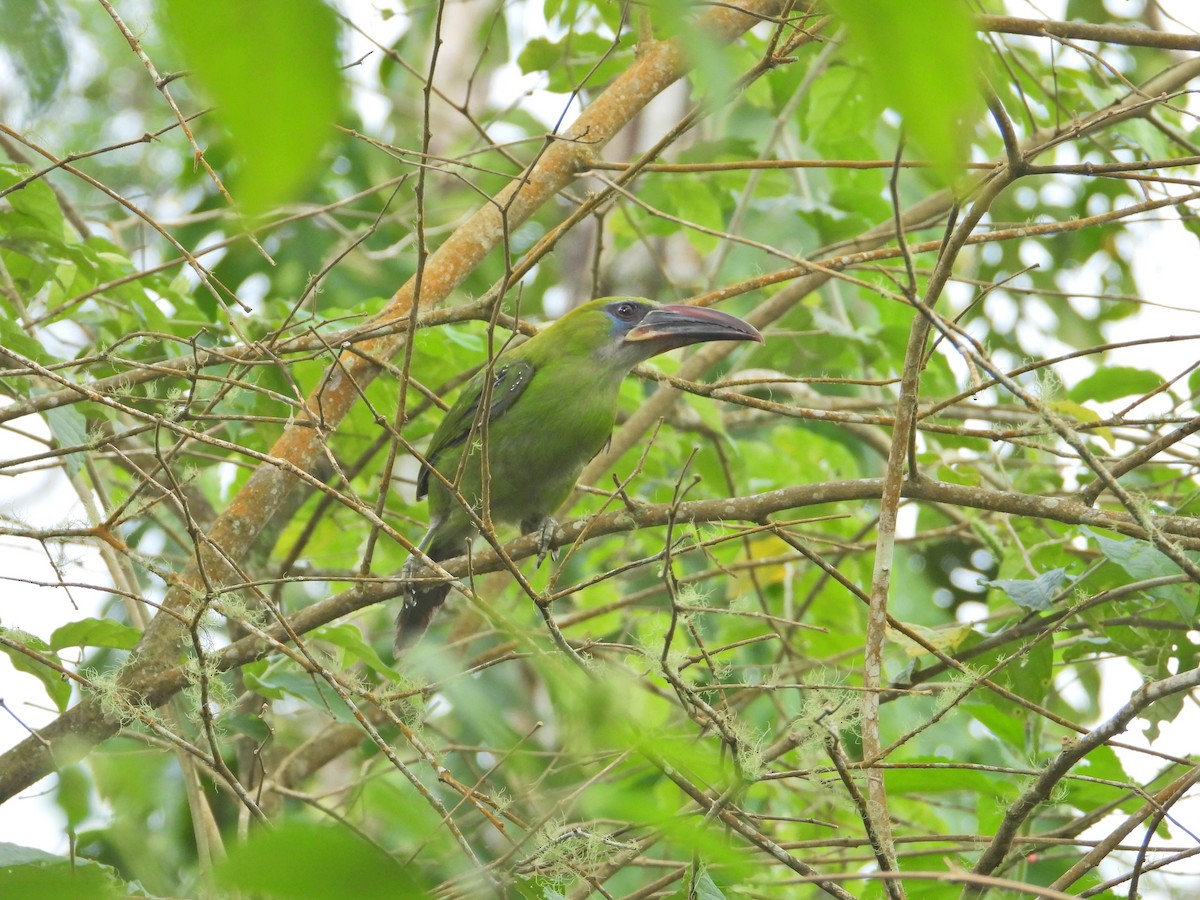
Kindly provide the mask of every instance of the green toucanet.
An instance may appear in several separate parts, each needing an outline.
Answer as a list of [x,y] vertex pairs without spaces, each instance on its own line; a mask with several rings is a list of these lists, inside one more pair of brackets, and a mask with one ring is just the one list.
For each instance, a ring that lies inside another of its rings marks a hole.
[[[519,523],[523,533],[538,532],[540,555],[546,551],[554,526],[551,514],[568,498],[582,469],[608,442],[616,418],[620,382],[635,365],[663,352],[696,343],[722,340],[763,341],[757,329],[736,317],[701,306],[661,305],[639,298],[618,297],[595,300],[573,310],[529,340],[504,353],[467,384],[432,437],[417,483],[417,497],[429,496],[430,527],[418,547],[430,560],[443,561],[463,554],[476,530],[462,499],[478,514],[481,510],[483,445],[487,447],[489,511],[493,523]],[[425,585],[409,583],[397,622],[396,653],[420,637],[450,589],[447,583]],[[424,568],[415,555],[404,565],[403,577],[411,579]],[[485,430],[479,409],[490,377]],[[442,479],[456,485],[461,500]]]

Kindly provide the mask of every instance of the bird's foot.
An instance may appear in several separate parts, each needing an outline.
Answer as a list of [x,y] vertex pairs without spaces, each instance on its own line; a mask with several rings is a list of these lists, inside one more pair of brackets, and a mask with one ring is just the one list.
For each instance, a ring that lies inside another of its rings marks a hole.
[[535,568],[539,568],[547,555],[553,560],[557,559],[558,554],[557,549],[552,548],[554,534],[558,527],[557,521],[551,517],[545,516],[540,521],[528,523],[529,527],[524,529],[526,533],[537,533],[537,552]]
[[449,584],[421,585],[432,573],[427,565],[416,556],[410,556],[403,565],[400,574],[402,604],[396,620],[396,632],[393,650],[395,659],[400,660],[408,649],[420,639],[427,629],[434,615],[443,603],[450,588]]
[[[400,580],[410,582],[421,574],[424,568],[424,564],[414,555],[410,555],[403,565],[400,574]],[[409,583],[405,588],[406,593],[411,594],[413,591],[413,586]]]

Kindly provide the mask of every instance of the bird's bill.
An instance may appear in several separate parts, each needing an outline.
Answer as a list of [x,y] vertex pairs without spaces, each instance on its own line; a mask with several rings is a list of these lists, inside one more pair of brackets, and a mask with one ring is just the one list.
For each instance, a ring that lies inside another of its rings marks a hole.
[[698,306],[672,304],[652,308],[642,319],[640,323],[629,331],[623,339],[627,342],[650,341],[664,345],[664,349],[672,349],[696,343],[714,341],[751,341],[762,343],[764,338],[752,325],[732,315],[713,309]]

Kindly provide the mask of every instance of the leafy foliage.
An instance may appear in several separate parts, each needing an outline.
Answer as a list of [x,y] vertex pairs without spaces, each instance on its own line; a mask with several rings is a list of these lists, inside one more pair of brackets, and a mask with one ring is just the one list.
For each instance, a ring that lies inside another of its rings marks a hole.
[[[25,594],[0,601],[0,646],[14,683],[41,694],[20,719],[39,729],[0,758],[0,816],[47,774],[72,857],[0,844],[0,891],[14,896],[149,895],[361,896],[797,896],[797,883],[836,897],[952,897],[987,875],[1021,890],[1087,891],[1126,874],[1164,897],[1195,893],[1171,855],[1192,838],[1168,813],[1192,790],[1187,760],[1147,743],[1186,718],[1197,681],[1197,380],[1185,311],[1163,307],[1137,256],[1156,240],[1194,240],[1194,127],[1171,37],[1098,3],[1067,3],[1068,21],[1028,26],[942,4],[830,3],[828,11],[750,0],[739,8],[673,2],[628,8],[602,3],[375,5],[161,3],[130,23],[100,4],[2,1],[41,22],[27,42],[0,35],[31,102],[0,128],[0,354],[5,473],[24,499],[4,506],[5,577]],[[560,520],[558,559],[535,569],[533,539],[503,532],[448,568],[461,581],[424,643],[398,661],[389,652],[400,569],[427,522],[413,495],[418,455],[464,381],[526,326],[605,293],[713,301],[756,322],[768,340],[659,358],[623,385],[621,424]],[[1113,680],[1132,668],[1148,684],[1113,706]],[[1116,850],[1126,825],[1146,831],[1146,853]]]

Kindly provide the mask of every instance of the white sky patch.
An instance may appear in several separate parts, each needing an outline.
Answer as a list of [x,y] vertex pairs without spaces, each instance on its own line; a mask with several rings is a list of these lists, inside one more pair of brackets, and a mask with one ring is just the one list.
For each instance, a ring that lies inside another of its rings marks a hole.
[[[58,626],[100,613],[104,595],[95,590],[54,587],[61,577],[50,560],[59,561],[62,579],[103,586],[110,582],[97,549],[77,543],[46,545],[49,555],[38,542],[5,536],[0,539],[0,572],[17,576],[21,581],[0,579],[0,625],[24,630],[46,641]],[[86,524],[85,511],[61,468],[32,472],[13,478],[0,478],[0,518],[17,521],[26,527],[49,528]],[[0,841],[62,854],[68,849],[63,817],[48,797],[38,797],[53,781],[47,779],[0,807]],[[0,708],[0,752],[27,738],[27,728],[44,728],[59,716],[36,677],[14,670],[7,655],[0,654],[0,696],[13,715]],[[44,451],[45,444],[0,429],[0,458],[11,459]],[[11,423],[16,428],[48,439],[49,431],[39,416],[28,416]]]

